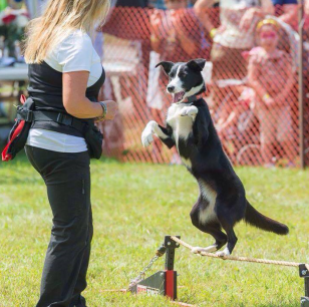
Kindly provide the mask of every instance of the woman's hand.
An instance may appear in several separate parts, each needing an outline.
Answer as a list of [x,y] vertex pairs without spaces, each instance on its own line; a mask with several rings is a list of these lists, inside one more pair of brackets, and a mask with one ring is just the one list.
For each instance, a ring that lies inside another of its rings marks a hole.
[[251,8],[247,10],[243,16],[239,24],[239,29],[245,31],[249,29],[253,22],[253,20],[258,13],[259,11],[259,9],[255,8]]
[[270,97],[266,99],[263,99],[264,102],[267,107],[272,107],[276,105],[275,100],[272,98]]
[[106,114],[103,120],[113,120],[117,113],[119,112],[118,105],[115,101],[109,100],[105,101],[102,102],[106,105]]
[[150,17],[150,23],[151,37],[150,35],[151,46],[152,48],[155,52],[160,53],[160,46],[162,35],[161,30],[162,18],[162,14],[158,11],[160,10],[154,10],[154,12]]
[[226,26],[225,25],[221,25],[221,26],[217,28],[213,28],[209,33],[211,39],[213,40],[214,38],[217,34],[221,34],[226,30]]
[[170,26],[175,29],[177,34],[183,35],[184,30],[186,30],[183,26],[183,12],[180,10],[174,10],[170,12],[170,20],[172,25]]
[[266,93],[262,98],[262,100],[263,102],[266,107],[273,107],[275,105],[275,101],[270,95]]
[[191,56],[192,55],[196,52],[197,47],[195,41],[188,36],[186,30],[183,23],[184,21],[184,15],[185,11],[181,10],[179,10],[171,12],[171,19],[172,25],[171,30],[175,31],[174,35],[175,39],[178,38],[180,42],[182,48],[187,54]]
[[162,15],[160,11],[158,10],[154,10],[153,14],[150,17],[150,27],[152,35],[156,37],[156,38],[160,38],[161,37],[160,28],[162,24]]

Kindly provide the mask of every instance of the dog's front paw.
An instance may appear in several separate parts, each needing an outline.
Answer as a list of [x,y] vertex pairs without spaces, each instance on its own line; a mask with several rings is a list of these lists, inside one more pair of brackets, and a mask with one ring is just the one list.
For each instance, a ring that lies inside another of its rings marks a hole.
[[144,147],[146,147],[150,145],[153,141],[154,125],[158,124],[154,121],[150,121],[152,122],[149,122],[142,133],[141,140]]
[[198,108],[194,106],[190,106],[188,107],[184,107],[181,112],[181,116],[189,116],[193,118],[195,117],[198,112]]
[[151,130],[146,127],[143,132],[141,138],[143,146],[146,147],[150,145],[153,141],[153,132]]

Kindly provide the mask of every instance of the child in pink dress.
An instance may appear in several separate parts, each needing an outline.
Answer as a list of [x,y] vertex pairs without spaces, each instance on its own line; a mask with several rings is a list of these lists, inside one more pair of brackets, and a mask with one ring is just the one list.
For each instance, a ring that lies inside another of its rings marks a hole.
[[284,155],[290,163],[294,162],[297,151],[293,136],[293,123],[291,107],[294,99],[292,93],[295,76],[293,72],[291,60],[290,56],[285,52],[277,48],[279,37],[280,26],[274,19],[264,19],[257,26],[257,33],[261,48],[257,48],[251,53],[248,70],[250,86],[255,90],[256,96],[256,104],[258,117],[260,122],[261,146],[262,155],[264,160],[265,166],[269,167],[273,166],[274,146],[281,148]]

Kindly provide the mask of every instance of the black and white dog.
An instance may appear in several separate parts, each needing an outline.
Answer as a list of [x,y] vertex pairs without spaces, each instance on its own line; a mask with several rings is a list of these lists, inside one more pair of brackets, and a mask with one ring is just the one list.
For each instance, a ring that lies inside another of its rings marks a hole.
[[216,253],[221,256],[230,255],[235,247],[237,240],[233,227],[238,222],[243,219],[247,222],[261,229],[281,235],[288,234],[288,227],[261,214],[252,207],[246,198],[245,190],[241,181],[234,171],[230,162],[223,150],[221,143],[217,134],[206,102],[202,99],[197,99],[196,95],[202,94],[206,89],[202,75],[202,71],[206,63],[205,59],[197,59],[184,63],[161,62],[156,66],[162,66],[169,78],[169,82],[166,90],[173,95],[173,104],[169,107],[166,122],[166,127],[162,127],[156,121],[149,121],[142,134],[142,144],[147,147],[153,140],[153,135],[157,136],[160,140],[170,148],[176,146],[182,162],[196,179],[200,189],[200,194],[191,212],[192,223],[200,230],[213,236],[215,240],[214,244],[206,248],[195,247],[194,252],[198,253],[199,251],[214,252],[220,250],[227,242],[227,247],[221,252]]

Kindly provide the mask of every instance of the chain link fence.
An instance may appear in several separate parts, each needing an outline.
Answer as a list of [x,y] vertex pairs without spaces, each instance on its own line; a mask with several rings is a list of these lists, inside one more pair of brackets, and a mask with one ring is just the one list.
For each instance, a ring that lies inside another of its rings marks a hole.
[[[157,140],[146,150],[141,145],[140,136],[147,122],[153,119],[162,125],[172,100],[165,90],[167,78],[161,70],[154,68],[159,61],[166,60],[175,62],[186,61],[195,58],[204,58],[208,61],[203,72],[208,91],[203,95],[211,110],[212,116],[225,151],[234,165],[300,166],[300,142],[298,73],[299,69],[299,38],[296,19],[289,25],[277,17],[256,14],[240,29],[244,14],[250,15],[251,8],[239,10],[230,10],[222,8],[211,8],[206,11],[207,23],[191,7],[175,10],[164,10],[118,7],[113,10],[108,21],[102,28],[104,35],[104,48],[103,63],[107,73],[108,79],[102,91],[102,99],[113,98],[119,103],[120,115],[112,122],[107,122],[102,128],[106,134],[105,153],[125,161],[137,161],[161,163],[180,163],[176,150],[169,151]],[[306,19],[304,23],[304,87],[305,159],[309,159],[309,81],[308,68],[309,24]],[[276,7],[275,13],[278,17],[286,8]],[[207,29],[208,22],[215,28]]]

